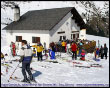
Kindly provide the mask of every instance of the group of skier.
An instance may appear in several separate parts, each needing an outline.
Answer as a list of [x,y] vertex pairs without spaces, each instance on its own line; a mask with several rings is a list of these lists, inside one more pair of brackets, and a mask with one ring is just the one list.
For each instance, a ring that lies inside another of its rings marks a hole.
[[85,51],[82,46],[83,44],[83,42],[82,41],[78,42],[79,41],[65,40],[66,41],[62,40],[64,41],[60,41],[56,43],[53,43],[55,42],[50,43],[50,46],[54,47],[53,51],[57,52],[61,52],[69,54],[70,53],[72,53],[72,59],[75,60],[73,59],[77,60],[77,57],[81,57],[81,60],[85,60]]
[[[55,52],[59,52],[68,53],[66,54],[72,53],[72,59],[75,60],[73,59],[77,60],[77,57],[82,57],[79,59],[84,60],[85,60],[85,57],[86,51],[83,46],[84,45],[84,41],[82,40],[79,41],[75,40],[77,41],[65,40],[66,41],[62,40],[64,41],[60,41],[57,43],[53,43],[55,42],[50,43],[50,47],[52,47],[52,51]],[[100,45],[99,40],[98,42],[98,47],[95,48],[94,53],[95,58],[101,57],[101,59],[103,59],[104,55],[107,60],[107,55],[108,49],[105,43],[103,48],[101,44],[101,48]]]
[[[49,53],[50,59],[56,59],[55,57],[55,53],[58,52],[68,53],[72,52],[72,60],[77,60],[77,57],[82,57],[79,59],[84,60],[85,60],[85,56],[86,52],[83,47],[83,43],[84,45],[83,41],[77,42],[79,41],[72,41],[68,40],[64,41],[60,41],[57,43],[53,43],[55,42],[50,43],[49,48],[47,51],[46,48],[44,48],[42,44],[39,42],[35,45],[29,46],[31,45],[28,45],[26,40],[22,40],[21,45],[22,43],[22,46],[20,50],[20,58],[19,62],[22,62],[22,73],[24,77],[25,78],[21,81],[25,82],[29,82],[27,81],[32,80],[30,81],[34,80],[32,73],[30,69],[30,65],[32,60],[32,58],[36,56],[36,51],[37,53],[38,61],[42,61],[42,52],[45,51],[45,55],[46,55],[46,51],[50,52]],[[96,59],[98,55],[98,58],[100,55],[102,60],[104,56],[105,56],[107,60],[107,56],[108,48],[107,49],[106,44],[104,44],[104,48],[101,46],[100,48],[96,48],[95,52],[94,50]],[[12,42],[11,45],[12,48],[10,49],[13,50],[14,53],[16,49],[15,45],[16,44]],[[29,78],[27,77],[26,72],[27,71],[29,75]],[[11,54],[14,56],[17,54],[15,53]],[[1,54],[4,59],[2,52]],[[32,49],[31,47],[33,47],[33,51]]]
[[96,48],[94,52],[95,56],[95,58],[101,57],[101,59],[103,59],[105,55],[105,59],[107,59],[108,48],[107,47],[105,43],[103,48],[101,44],[101,48],[99,45],[98,48]]

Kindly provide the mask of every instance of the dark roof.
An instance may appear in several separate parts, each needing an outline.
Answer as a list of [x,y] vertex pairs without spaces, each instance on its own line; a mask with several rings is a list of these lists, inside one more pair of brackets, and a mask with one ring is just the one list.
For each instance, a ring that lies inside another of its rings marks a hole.
[[[13,22],[4,28],[4,29],[9,30],[51,30],[59,21],[71,11],[72,11],[72,8],[74,11],[72,12],[76,11],[74,9],[76,9],[72,7],[68,7],[66,8],[59,8],[51,9],[39,10],[29,11],[20,17],[20,20],[16,22]],[[80,15],[76,16],[76,19],[78,16]],[[81,19],[80,17],[79,19]]]

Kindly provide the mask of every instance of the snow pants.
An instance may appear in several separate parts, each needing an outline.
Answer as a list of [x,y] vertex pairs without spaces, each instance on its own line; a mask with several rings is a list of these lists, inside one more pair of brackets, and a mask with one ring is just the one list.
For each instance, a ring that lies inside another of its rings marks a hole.
[[37,51],[38,61],[40,61],[40,57],[42,62],[42,52],[38,52]]
[[25,77],[27,77],[26,72],[26,70],[28,74],[31,75],[32,75],[30,68],[30,62],[22,62],[22,73],[25,79]]
[[75,56],[75,60],[77,60],[77,51],[72,51],[73,53],[72,58],[73,60]]
[[103,56],[104,58],[104,55],[106,60],[107,58],[107,53],[104,53]]
[[64,52],[67,52],[65,50],[65,46],[62,46],[62,52],[66,53]]
[[103,59],[103,53],[101,53],[101,59]]

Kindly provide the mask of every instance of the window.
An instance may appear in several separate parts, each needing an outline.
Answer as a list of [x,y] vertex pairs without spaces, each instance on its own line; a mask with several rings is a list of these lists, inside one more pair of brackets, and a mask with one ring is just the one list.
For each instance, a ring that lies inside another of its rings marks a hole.
[[75,39],[75,34],[73,34],[73,39]]
[[66,40],[66,36],[63,36],[63,40]]
[[73,38],[71,33],[71,40]]
[[22,36],[16,36],[16,42],[22,42]]
[[66,32],[64,31],[60,32],[57,32],[57,34],[62,34]]
[[77,38],[79,38],[79,34],[77,34]]
[[32,37],[32,43],[36,43],[40,42],[40,37]]
[[62,36],[60,36],[60,41],[62,41]]

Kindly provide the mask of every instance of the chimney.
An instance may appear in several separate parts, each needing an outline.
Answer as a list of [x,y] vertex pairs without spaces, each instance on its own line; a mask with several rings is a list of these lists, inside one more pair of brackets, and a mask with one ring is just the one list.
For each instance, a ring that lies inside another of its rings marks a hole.
[[18,5],[15,5],[14,10],[14,21],[18,21],[20,18],[20,9]]

